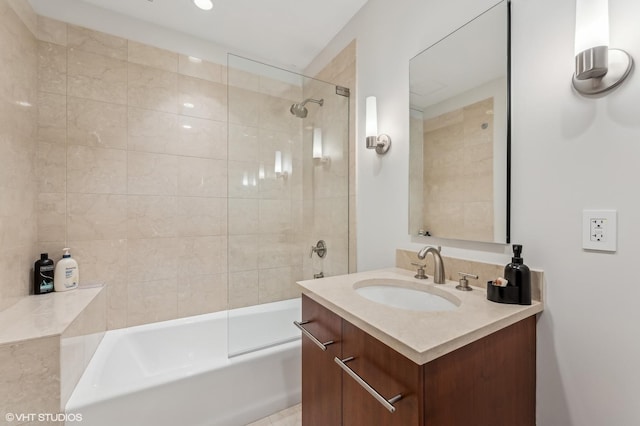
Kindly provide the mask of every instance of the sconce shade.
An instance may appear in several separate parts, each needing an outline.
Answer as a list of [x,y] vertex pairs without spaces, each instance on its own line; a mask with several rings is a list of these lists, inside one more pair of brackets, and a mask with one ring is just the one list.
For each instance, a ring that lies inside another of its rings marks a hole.
[[313,130],[312,159],[322,159],[323,154],[322,141],[322,128],[314,128]]
[[375,96],[368,96],[366,100],[366,137],[370,137],[373,136],[377,138],[378,134],[377,123],[377,102]]
[[274,171],[277,175],[278,174],[282,173],[282,155],[281,151],[275,151],[275,156]]
[[633,60],[628,53],[620,49],[609,48],[609,25],[608,0],[576,0],[575,56],[575,71],[572,82],[575,90],[582,95],[599,95],[610,91],[621,84],[630,73],[633,67]]
[[608,0],[576,0],[576,21],[575,44],[575,55],[592,48],[600,46],[604,46],[609,47],[609,27]]
[[375,149],[376,153],[383,155],[387,153],[391,145],[391,138],[385,134],[379,135],[377,125],[377,102],[375,96],[370,96],[366,98],[366,120],[365,125],[366,147],[368,149]]

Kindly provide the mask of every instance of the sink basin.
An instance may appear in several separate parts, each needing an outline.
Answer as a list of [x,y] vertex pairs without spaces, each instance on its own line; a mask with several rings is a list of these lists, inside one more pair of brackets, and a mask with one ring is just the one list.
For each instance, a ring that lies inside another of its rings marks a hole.
[[389,280],[377,279],[356,282],[354,286],[356,293],[365,298],[374,302],[392,307],[409,310],[429,312],[446,311],[455,310],[460,305],[460,301],[453,296],[443,291],[410,281],[387,279]]

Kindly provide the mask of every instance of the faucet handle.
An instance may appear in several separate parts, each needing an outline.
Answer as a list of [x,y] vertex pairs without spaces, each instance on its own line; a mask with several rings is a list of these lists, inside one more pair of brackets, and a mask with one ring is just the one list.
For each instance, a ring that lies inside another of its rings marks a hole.
[[459,285],[456,286],[456,289],[463,291],[470,291],[473,289],[469,286],[468,279],[469,278],[478,280],[478,275],[471,274],[463,272],[457,272],[460,276],[459,281]]
[[310,257],[311,258],[313,257],[313,253],[317,253],[318,257],[323,258],[324,258],[328,250],[328,249],[324,240],[319,240],[316,244],[315,246],[311,246]]
[[414,275],[415,278],[420,279],[427,279],[428,277],[425,273],[424,267],[425,269],[426,265],[427,264],[415,263],[417,262],[412,262],[411,264],[418,267],[418,269],[416,275]]

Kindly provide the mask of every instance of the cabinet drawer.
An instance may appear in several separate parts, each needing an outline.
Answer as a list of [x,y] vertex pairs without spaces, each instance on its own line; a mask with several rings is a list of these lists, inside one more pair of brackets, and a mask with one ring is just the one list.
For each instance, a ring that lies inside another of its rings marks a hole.
[[421,425],[423,416],[421,406],[423,388],[421,367],[397,352],[348,322],[343,320],[342,341],[342,352],[344,359],[354,358],[346,363],[350,369],[385,399],[388,400],[398,395],[403,395],[398,401],[393,403],[395,411],[391,412],[375,398],[356,380],[347,373],[343,373],[343,425],[399,425],[404,426]]

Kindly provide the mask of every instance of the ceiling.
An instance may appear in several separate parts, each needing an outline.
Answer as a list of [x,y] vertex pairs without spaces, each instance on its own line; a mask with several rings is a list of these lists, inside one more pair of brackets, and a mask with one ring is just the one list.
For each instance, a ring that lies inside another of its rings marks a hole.
[[[197,8],[191,0],[75,0],[61,3],[59,7],[71,7],[75,4],[85,8],[90,5],[148,22],[221,45],[231,51],[246,54],[258,58],[267,58],[274,63],[302,70],[311,62],[368,0],[213,0],[214,8],[207,12]],[[48,17],[47,10],[53,0],[29,0],[36,11]]]
[[410,104],[412,108],[422,111],[428,107],[498,79],[507,77],[507,38],[508,34],[507,23],[507,8],[506,1],[498,4],[411,59],[410,64]]

